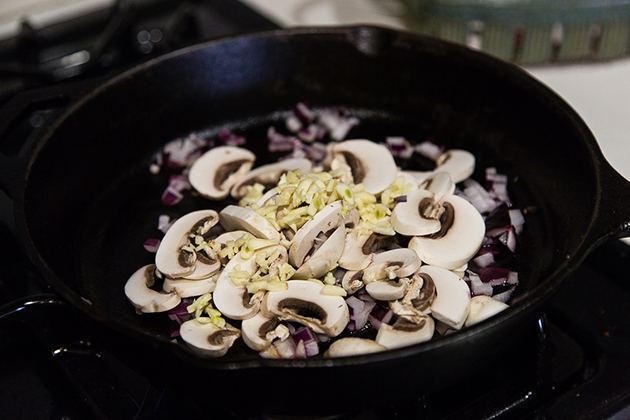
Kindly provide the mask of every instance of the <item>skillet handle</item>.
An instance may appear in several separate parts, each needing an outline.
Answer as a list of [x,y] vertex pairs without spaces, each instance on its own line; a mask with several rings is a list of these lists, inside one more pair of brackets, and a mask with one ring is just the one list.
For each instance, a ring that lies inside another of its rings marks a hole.
[[590,245],[589,251],[607,241],[630,236],[630,181],[616,171],[609,163],[604,161],[601,167],[601,191],[600,198],[597,210],[592,226],[586,239],[586,243]]
[[[96,86],[102,82],[101,78],[92,80],[77,81],[54,85],[44,88],[39,88],[22,92],[8,100],[0,109],[0,189],[11,198],[19,190],[28,155],[34,144],[39,137],[54,118],[57,113],[82,97]],[[23,138],[16,134],[13,139],[10,134],[21,129],[26,131]],[[36,114],[37,111],[49,111],[46,119],[40,114]]]

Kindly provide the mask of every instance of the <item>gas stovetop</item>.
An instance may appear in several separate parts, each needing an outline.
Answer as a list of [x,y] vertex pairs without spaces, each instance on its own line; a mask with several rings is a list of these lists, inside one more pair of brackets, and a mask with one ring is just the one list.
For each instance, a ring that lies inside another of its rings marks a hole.
[[[549,305],[544,316],[524,332],[522,343],[472,377],[463,374],[458,383],[449,388],[366,411],[343,413],[325,418],[354,419],[557,419],[624,419],[630,417],[630,312],[630,246],[616,240],[597,249],[566,283]],[[269,419],[278,417],[245,415],[213,405],[212,409],[186,396],[181,383],[167,389],[152,383],[118,360],[92,335],[87,318],[61,299],[35,271],[23,254],[9,222],[0,226],[0,403],[3,418],[20,419],[163,419],[186,418],[211,419]],[[36,31],[26,22],[17,37],[0,42],[0,97],[3,102],[25,89],[108,76],[153,57],[193,43],[226,35],[276,28],[273,24],[236,1],[197,1],[179,2],[162,0],[131,3],[122,1],[111,7]],[[14,125],[9,138],[0,139],[0,151],[8,155],[17,149],[30,130],[44,123],[55,110],[33,108]],[[0,220],[10,221],[10,200],[0,192]]]

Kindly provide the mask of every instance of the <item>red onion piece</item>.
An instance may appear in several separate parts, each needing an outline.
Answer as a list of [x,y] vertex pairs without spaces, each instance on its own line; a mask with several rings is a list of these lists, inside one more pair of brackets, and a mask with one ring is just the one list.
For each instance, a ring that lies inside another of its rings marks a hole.
[[473,259],[474,262],[480,267],[487,267],[491,265],[495,262],[494,255],[493,253],[489,252],[481,254]]
[[267,130],[268,146],[268,150],[271,152],[284,152],[293,151],[296,145],[296,142],[300,142],[297,138],[292,136],[288,136],[278,133],[273,126]]
[[368,318],[372,326],[377,330],[378,330],[383,323],[389,323],[392,319],[394,314],[390,309],[385,307],[380,304],[376,304],[370,313],[369,318]]
[[169,186],[170,187],[167,187],[163,194],[161,198],[162,203],[167,206],[172,206],[178,203],[183,199],[183,195],[178,191],[174,189]]
[[222,128],[217,135],[217,139],[219,140],[220,144],[228,146],[239,146],[245,144],[245,137],[243,136],[237,135],[227,128]]
[[396,202],[407,202],[407,196],[405,195],[400,195],[402,196],[395,197],[393,200]]
[[296,104],[293,111],[295,116],[303,123],[307,124],[312,122],[316,118],[316,114],[309,106],[301,102]]
[[425,141],[418,144],[414,147],[414,151],[422,156],[423,156],[434,161],[444,152],[444,147],[436,144],[431,141]]
[[393,156],[407,159],[411,157],[414,151],[414,149],[404,137],[386,137],[386,144]]
[[153,253],[157,252],[157,250],[159,246],[161,241],[157,239],[150,238],[145,241],[143,245],[145,249],[149,252]]
[[506,282],[510,272],[510,270],[506,268],[494,267],[481,267],[479,270],[479,276],[482,282],[487,283],[493,286],[503,284]]
[[480,277],[475,273],[467,270],[467,275],[465,279],[469,282],[469,286],[472,296],[483,295],[492,296],[493,290],[492,286],[490,284],[482,282]]
[[492,296],[492,298],[498,301],[505,303],[507,303],[511,297],[515,289],[515,285],[509,289],[501,293]]

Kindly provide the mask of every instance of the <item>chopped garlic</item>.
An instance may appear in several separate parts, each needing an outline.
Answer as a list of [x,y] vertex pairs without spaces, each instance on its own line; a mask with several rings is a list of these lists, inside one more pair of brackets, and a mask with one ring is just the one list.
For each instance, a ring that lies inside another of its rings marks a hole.
[[339,286],[331,285],[325,285],[322,289],[321,293],[325,295],[338,296],[346,296],[347,294],[346,290]]

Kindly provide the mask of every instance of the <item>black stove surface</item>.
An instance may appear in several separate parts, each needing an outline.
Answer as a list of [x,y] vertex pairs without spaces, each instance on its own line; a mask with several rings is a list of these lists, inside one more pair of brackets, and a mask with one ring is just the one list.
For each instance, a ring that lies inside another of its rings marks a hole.
[[[343,413],[325,418],[367,420],[390,419],[630,419],[630,324],[630,246],[616,240],[597,249],[567,282],[550,304],[544,316],[526,332],[524,343],[474,376],[462,376],[455,386],[435,393],[368,410]],[[8,222],[0,225],[0,393],[0,418],[15,419],[283,419],[264,415],[247,415],[193,400],[185,394],[185,382],[167,390],[153,384],[119,361],[97,342],[85,321],[85,316],[63,301],[34,270],[21,250]],[[275,28],[275,25],[234,0],[192,1],[145,0],[141,1],[121,1],[114,7],[37,31],[26,22],[19,36],[0,43],[0,103],[28,88],[53,85],[64,81],[108,76],[155,56],[193,43],[226,35]],[[53,111],[44,106],[25,115],[0,142],[0,152],[7,155],[14,153],[30,130],[39,127]],[[10,221],[11,201],[0,192],[0,221]]]

